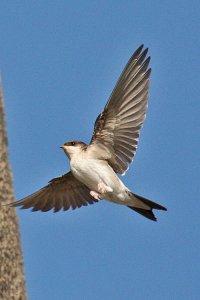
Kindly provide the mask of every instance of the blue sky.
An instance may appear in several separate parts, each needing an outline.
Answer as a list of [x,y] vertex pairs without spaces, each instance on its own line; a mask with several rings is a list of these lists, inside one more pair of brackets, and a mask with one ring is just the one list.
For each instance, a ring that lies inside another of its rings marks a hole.
[[142,43],[150,48],[152,72],[148,114],[142,132],[136,157],[127,174],[123,179],[126,185],[135,192],[162,204],[168,208],[168,212],[157,212],[158,223],[152,222],[126,208],[103,201],[92,206],[65,213],[34,213],[18,210],[29,300],[85,299],[89,300],[112,299],[118,300],[147,299],[199,299],[200,261],[200,248],[199,231],[200,225],[199,174],[200,148],[199,135],[199,113],[200,109],[199,88],[199,66],[200,31],[199,15],[200,5],[198,1],[37,1],[22,1],[1,1],[0,6],[0,67],[2,76],[9,141],[9,155],[14,175],[14,185],[17,200],[27,195],[45,185],[50,179],[68,171],[69,165],[67,159],[59,147],[63,142],[74,139],[89,142],[96,117],[102,110],[120,73],[133,51]]

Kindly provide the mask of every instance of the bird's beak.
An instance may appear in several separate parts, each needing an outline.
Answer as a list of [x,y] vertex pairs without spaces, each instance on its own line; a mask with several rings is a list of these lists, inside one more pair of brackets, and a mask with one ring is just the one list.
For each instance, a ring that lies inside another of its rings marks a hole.
[[61,145],[60,148],[64,149],[64,145]]

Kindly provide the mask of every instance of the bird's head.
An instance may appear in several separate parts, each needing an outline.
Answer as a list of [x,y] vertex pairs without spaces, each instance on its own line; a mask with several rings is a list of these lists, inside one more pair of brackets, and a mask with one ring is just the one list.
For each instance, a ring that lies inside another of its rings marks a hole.
[[87,147],[87,144],[83,143],[85,142],[77,141],[69,141],[71,142],[66,142],[62,145],[59,147],[62,148],[70,160],[74,155],[79,155],[83,152],[81,151],[85,151]]

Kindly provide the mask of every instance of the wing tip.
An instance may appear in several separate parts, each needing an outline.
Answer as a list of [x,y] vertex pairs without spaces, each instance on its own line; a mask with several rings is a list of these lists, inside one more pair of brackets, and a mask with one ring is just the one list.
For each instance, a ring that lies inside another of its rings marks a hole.
[[136,51],[140,51],[141,53],[141,51],[144,47],[144,43],[142,43],[138,48]]

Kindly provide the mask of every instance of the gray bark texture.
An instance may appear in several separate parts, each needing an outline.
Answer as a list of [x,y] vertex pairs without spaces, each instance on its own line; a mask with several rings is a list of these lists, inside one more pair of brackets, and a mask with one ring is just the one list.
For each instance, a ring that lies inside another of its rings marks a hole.
[[8,149],[7,136],[4,111],[2,91],[1,84],[0,87],[0,300],[27,300],[25,285],[25,279],[23,267],[23,260],[20,241],[19,227],[16,212],[14,208],[10,208],[4,205],[14,201],[14,195],[12,178],[12,174],[10,166],[8,159]]

